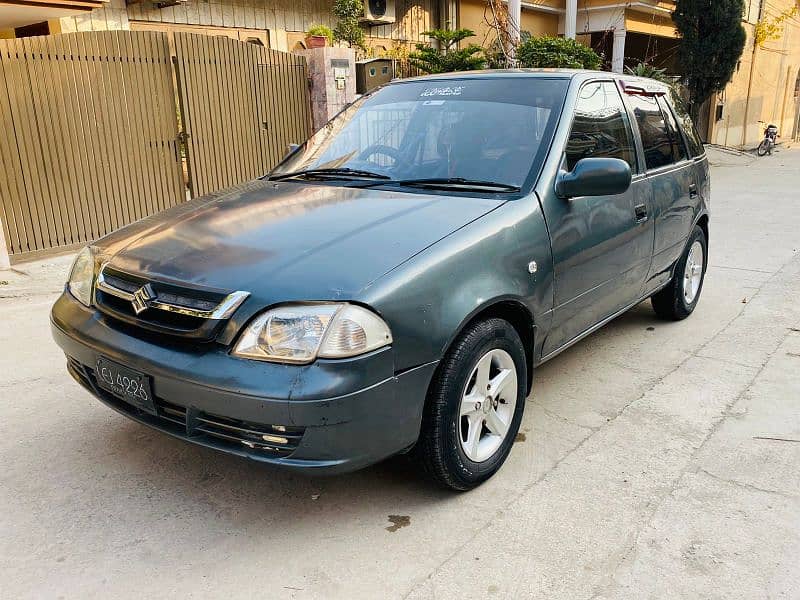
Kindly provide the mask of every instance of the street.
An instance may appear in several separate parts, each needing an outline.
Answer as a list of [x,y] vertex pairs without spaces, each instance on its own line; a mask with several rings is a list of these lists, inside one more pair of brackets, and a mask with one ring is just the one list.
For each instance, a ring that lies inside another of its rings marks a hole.
[[48,311],[61,288],[71,256],[51,258],[0,272],[0,395],[0,452],[3,467],[0,476],[0,595],[4,598],[529,598],[800,598],[800,261],[800,150],[783,149],[761,160],[713,149],[709,267],[699,306],[690,319],[674,323],[657,320],[647,301],[538,369],[515,448],[501,472],[483,486],[464,495],[442,491],[422,479],[403,456],[346,476],[319,479],[289,474],[172,439],[126,419],[94,399],[67,375],[63,356],[50,337]]

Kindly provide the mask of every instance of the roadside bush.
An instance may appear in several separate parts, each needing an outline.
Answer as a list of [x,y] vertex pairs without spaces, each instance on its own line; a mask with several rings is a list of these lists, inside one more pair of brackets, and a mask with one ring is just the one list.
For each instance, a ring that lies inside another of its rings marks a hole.
[[673,79],[666,75],[666,69],[657,68],[649,63],[641,62],[634,67],[626,67],[625,70],[628,74],[636,76],[650,78],[663,83],[670,85],[674,83]]
[[557,37],[546,36],[537,38],[530,38],[519,45],[516,55],[521,67],[530,68],[563,68],[586,69],[598,69],[601,64],[601,57],[590,48],[572,39]]
[[437,49],[428,44],[417,43],[415,51],[409,54],[409,63],[426,73],[442,73],[446,72],[475,70],[484,68],[486,61],[483,55],[483,48],[475,44],[470,44],[462,48],[458,47],[459,43],[465,39],[476,34],[471,30],[462,28],[457,30],[439,29],[428,31],[422,34],[440,43]]

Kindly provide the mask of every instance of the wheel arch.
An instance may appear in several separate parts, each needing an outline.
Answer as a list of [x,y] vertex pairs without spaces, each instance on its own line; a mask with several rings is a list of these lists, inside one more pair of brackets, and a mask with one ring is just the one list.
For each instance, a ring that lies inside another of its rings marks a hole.
[[492,318],[500,318],[510,323],[520,337],[522,341],[526,357],[526,364],[527,384],[526,395],[531,391],[533,378],[534,348],[536,325],[533,315],[530,310],[519,298],[511,297],[500,297],[488,301],[479,306],[464,318],[441,352],[442,358],[446,355],[465,329],[475,322]]
[[709,216],[707,212],[702,212],[696,220],[694,224],[702,229],[706,239],[707,246],[709,242]]

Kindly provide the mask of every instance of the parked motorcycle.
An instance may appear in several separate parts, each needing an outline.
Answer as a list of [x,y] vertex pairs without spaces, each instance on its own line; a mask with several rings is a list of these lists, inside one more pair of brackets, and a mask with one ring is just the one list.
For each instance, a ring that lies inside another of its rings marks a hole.
[[778,127],[770,123],[766,128],[764,134],[764,138],[758,147],[757,152],[758,156],[762,157],[768,154],[772,155],[772,151],[777,142],[778,134]]

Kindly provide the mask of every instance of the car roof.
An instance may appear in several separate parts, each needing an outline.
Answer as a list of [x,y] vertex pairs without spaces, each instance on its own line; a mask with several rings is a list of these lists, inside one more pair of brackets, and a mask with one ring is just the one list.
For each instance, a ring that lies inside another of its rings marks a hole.
[[575,78],[586,79],[597,77],[609,78],[633,83],[638,82],[650,89],[654,87],[666,89],[667,85],[652,79],[606,71],[579,69],[558,69],[554,68],[532,69],[515,68],[517,69],[500,69],[452,72],[439,74],[435,74],[395,80],[391,84],[419,81],[445,81],[452,80],[521,78],[562,79],[571,79]]
[[592,71],[572,69],[518,69],[491,69],[485,70],[463,71],[426,75],[404,79],[401,81],[438,80],[463,79],[475,79],[519,77],[525,77],[569,79],[578,74],[585,73],[591,73]]

